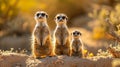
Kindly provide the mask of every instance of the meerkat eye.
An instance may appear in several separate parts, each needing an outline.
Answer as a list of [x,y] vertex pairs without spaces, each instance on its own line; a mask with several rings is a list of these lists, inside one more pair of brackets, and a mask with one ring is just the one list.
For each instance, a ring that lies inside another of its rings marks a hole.
[[57,19],[60,19],[60,17],[57,17]]
[[40,14],[38,13],[36,15],[38,18]]
[[41,13],[41,16],[45,16],[45,13]]
[[73,36],[74,35],[77,33],[73,32]]
[[67,17],[63,16],[62,19],[65,19]]
[[77,32],[77,36],[78,35],[81,33]]

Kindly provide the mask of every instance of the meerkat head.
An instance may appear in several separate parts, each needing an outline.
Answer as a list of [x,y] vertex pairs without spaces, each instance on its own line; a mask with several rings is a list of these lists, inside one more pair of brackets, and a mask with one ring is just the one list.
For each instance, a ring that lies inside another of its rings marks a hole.
[[47,17],[48,19],[48,14],[46,12],[42,11],[37,11],[39,12],[36,12],[35,16],[35,20],[38,22],[42,22],[46,21]]
[[61,13],[59,15],[58,13],[55,17],[55,22],[58,24],[66,24],[68,19],[68,18],[65,14]]
[[77,31],[74,31],[72,34],[73,38],[77,39],[82,35],[81,32]]

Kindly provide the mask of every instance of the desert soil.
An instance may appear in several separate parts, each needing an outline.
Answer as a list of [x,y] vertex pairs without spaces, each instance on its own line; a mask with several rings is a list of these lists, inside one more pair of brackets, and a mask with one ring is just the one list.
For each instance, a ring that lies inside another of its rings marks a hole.
[[[41,59],[36,59],[30,56],[24,54],[12,53],[8,53],[6,54],[1,54],[0,57],[0,67],[110,67],[114,66],[112,64],[114,60],[116,60],[115,58],[105,57],[100,57],[96,56],[98,57],[86,58],[72,57],[64,56],[48,57]],[[119,60],[120,62],[120,59],[116,59]],[[119,65],[118,67],[120,67]]]

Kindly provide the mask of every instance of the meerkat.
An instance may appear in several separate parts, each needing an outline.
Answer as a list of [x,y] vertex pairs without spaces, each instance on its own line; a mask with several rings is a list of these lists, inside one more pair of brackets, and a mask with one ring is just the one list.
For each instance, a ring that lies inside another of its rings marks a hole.
[[77,56],[82,57],[83,55],[82,56],[83,52],[83,44],[80,37],[82,35],[79,31],[75,31],[73,32],[72,33],[72,39],[71,43],[72,49],[72,56]]
[[66,55],[71,56],[70,43],[70,38],[69,40],[70,36],[69,31],[67,26],[67,22],[68,18],[65,14],[61,13],[59,14],[57,14],[55,18],[55,21],[57,25],[54,32],[55,44],[55,54],[58,55]]
[[36,21],[36,24],[32,34],[32,41],[33,39],[32,46],[32,53],[35,59],[36,58],[42,58],[42,56],[52,56],[53,52],[52,48],[53,48],[52,44],[51,43],[51,36],[49,28],[47,22],[48,14],[46,12],[42,11],[38,11],[37,13],[36,11],[35,17],[34,17]]

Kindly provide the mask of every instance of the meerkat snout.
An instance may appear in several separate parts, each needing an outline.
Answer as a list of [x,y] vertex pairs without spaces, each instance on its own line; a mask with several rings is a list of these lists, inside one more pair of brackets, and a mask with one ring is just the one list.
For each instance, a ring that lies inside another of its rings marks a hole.
[[35,16],[35,20],[38,21],[45,21],[46,19],[47,17],[48,19],[48,14],[46,12],[42,11],[37,11],[39,12],[36,12]]
[[67,22],[68,18],[65,14],[61,13],[62,14],[57,14],[55,18],[55,20],[58,24],[58,21],[60,23],[61,21],[61,23],[65,22],[63,23]]

